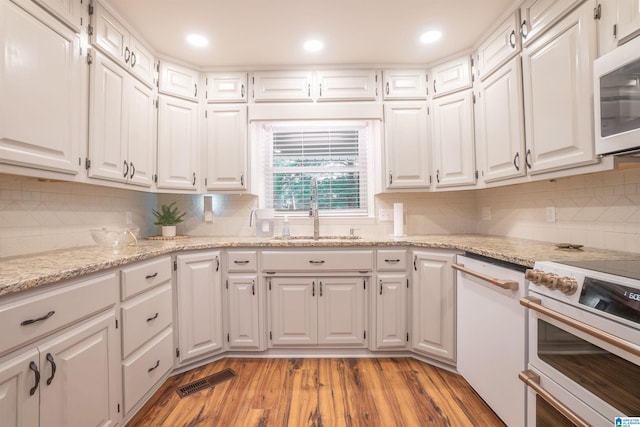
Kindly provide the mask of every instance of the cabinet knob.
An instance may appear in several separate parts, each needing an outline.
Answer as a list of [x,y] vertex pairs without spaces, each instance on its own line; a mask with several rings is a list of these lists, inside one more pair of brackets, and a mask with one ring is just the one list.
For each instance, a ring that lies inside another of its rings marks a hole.
[[514,48],[516,47],[516,37],[515,28],[510,34],[509,38],[509,42],[511,47]]
[[525,39],[527,38],[528,34],[528,25],[526,20],[523,20],[521,24],[520,30],[522,38]]

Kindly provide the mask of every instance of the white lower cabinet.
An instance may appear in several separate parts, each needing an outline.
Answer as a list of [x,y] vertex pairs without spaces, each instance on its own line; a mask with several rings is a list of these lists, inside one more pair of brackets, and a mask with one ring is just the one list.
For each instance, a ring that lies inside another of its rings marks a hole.
[[211,355],[223,349],[223,340],[222,293],[220,263],[220,251],[208,251],[203,252],[177,256],[177,281],[176,285],[177,293],[178,351],[180,363]]
[[261,317],[264,313],[261,309],[258,285],[258,280],[257,273],[237,274],[229,274],[225,284],[226,294],[226,306],[228,315],[227,334],[227,348],[235,350],[261,350],[263,346],[262,341]]
[[415,250],[413,261],[412,313],[412,322],[411,343],[413,351],[453,364],[456,360],[455,347],[456,334],[455,327],[455,300],[456,296],[455,283],[455,277],[451,266],[455,261],[456,254],[448,252]]
[[365,347],[367,342],[366,331],[366,313],[365,309],[367,278],[359,277],[275,277],[267,279],[270,293],[271,327],[269,334],[271,347],[302,346],[334,346]]
[[377,286],[374,290],[376,293],[376,317],[375,321],[376,327],[376,343],[375,345],[377,349],[405,349],[407,346],[408,336],[407,307],[408,275],[405,273],[379,273],[377,276],[378,282]]

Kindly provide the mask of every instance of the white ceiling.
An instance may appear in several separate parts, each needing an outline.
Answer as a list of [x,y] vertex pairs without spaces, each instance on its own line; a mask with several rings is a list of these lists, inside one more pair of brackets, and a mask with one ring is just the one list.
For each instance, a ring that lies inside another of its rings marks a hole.
[[[356,65],[407,65],[430,64],[476,45],[479,37],[514,5],[514,0],[231,0],[108,0],[114,8],[160,55],[171,57],[202,68],[240,68],[323,64]],[[210,45],[204,48],[192,48],[185,42],[186,35],[193,32],[209,37]],[[443,39],[431,45],[421,45],[418,38],[424,31],[435,29],[443,31]],[[303,41],[311,37],[321,39],[325,45],[324,51],[308,54],[302,48]]]

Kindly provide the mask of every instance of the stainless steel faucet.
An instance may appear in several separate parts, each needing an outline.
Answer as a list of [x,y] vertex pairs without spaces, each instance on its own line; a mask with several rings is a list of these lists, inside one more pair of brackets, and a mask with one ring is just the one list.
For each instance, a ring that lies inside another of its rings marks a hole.
[[314,240],[319,240],[319,225],[318,192],[318,186],[317,177],[312,177],[310,181],[310,205],[309,216],[313,218],[314,223],[313,228],[313,236]]

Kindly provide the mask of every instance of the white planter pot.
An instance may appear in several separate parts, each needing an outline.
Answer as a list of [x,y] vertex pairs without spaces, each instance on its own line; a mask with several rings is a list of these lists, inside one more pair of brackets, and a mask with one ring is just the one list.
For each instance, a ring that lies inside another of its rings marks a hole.
[[176,235],[176,226],[162,226],[162,236],[165,237],[175,237]]

